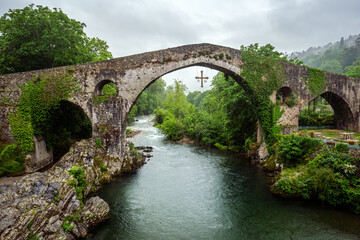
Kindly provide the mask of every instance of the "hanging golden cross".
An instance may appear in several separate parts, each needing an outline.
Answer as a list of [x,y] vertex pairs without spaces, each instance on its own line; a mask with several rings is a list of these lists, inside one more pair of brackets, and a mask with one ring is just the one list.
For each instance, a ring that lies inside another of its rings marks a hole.
[[204,77],[203,74],[203,70],[201,70],[201,77],[196,77],[198,76],[194,77],[197,79],[201,79],[201,86],[203,89],[203,85],[204,79],[206,83],[206,81],[208,78],[209,77]]

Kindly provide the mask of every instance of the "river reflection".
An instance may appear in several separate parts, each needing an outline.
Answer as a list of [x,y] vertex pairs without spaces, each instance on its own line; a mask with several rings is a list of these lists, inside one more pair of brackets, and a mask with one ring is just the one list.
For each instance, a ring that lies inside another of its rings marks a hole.
[[154,149],[151,160],[134,174],[122,177],[107,185],[98,193],[101,198],[108,202],[111,210],[110,219],[99,226],[87,239],[104,239],[108,240],[117,239],[218,239],[359,239],[360,233],[360,218],[354,214],[329,208],[320,204],[279,198],[270,193],[269,188],[265,174],[255,167],[249,166],[248,161],[236,155],[225,152],[203,148],[186,144],[179,144],[167,141],[159,131],[153,127],[149,117],[143,117],[137,122],[133,124],[132,128],[142,130],[142,133],[131,139],[136,146],[152,146]]

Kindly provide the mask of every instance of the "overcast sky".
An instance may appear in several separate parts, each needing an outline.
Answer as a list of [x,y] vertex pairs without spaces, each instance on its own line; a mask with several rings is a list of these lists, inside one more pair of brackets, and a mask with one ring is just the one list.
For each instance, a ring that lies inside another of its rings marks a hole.
[[[277,51],[288,52],[299,51],[337,41],[343,36],[355,35],[360,33],[360,0],[210,0],[204,1],[194,0],[62,0],[0,0],[0,14],[2,15],[10,9],[23,8],[31,3],[44,6],[61,8],[68,16],[86,24],[85,31],[89,37],[99,37],[107,42],[114,57],[120,57],[150,51],[196,43],[211,43],[239,49],[240,46],[255,43],[262,45],[269,43],[276,47]],[[174,78],[182,80],[187,84],[190,90],[199,90],[195,75],[199,75],[201,70],[211,78],[216,72],[212,70],[199,67],[193,67],[163,76],[168,83]]]

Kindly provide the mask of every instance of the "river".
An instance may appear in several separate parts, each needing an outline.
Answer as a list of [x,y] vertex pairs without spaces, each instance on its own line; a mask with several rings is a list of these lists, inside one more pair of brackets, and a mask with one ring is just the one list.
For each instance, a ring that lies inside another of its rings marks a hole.
[[201,147],[167,141],[157,128],[152,126],[151,117],[147,116],[132,124],[131,128],[143,131],[130,140],[137,146],[152,146],[154,149],[151,160],[134,174],[121,177],[103,187],[97,194],[107,202],[111,210],[110,219],[99,225],[86,239],[106,240],[125,239],[139,240],[200,239],[277,239],[360,239],[360,218],[354,214],[324,206],[320,203],[278,198],[270,193],[266,175],[256,167],[250,166],[247,160],[239,155],[212,149],[205,149]]

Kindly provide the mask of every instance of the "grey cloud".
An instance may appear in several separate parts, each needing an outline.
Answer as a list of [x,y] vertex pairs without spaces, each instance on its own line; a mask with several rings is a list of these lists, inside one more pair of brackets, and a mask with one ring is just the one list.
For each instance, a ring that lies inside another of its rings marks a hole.
[[360,8],[360,1],[354,0],[346,0],[342,1],[332,0],[307,1],[302,3],[297,3],[293,1],[284,1],[273,0],[272,2],[274,9],[270,12],[268,16],[272,29],[269,39],[275,40],[285,49],[305,50],[309,47],[314,46],[323,45],[331,41],[333,42],[339,40],[341,36],[345,36],[358,33],[360,24],[359,10]]
[[[279,50],[288,52],[301,50],[305,50],[309,47],[323,45],[331,41],[335,41],[350,34],[359,34],[360,18],[358,12],[360,8],[360,0],[270,0],[252,1],[238,0],[210,1],[188,0],[176,1],[154,0],[123,0],[119,1],[103,0],[72,1],[68,0],[59,1],[51,0],[34,0],[36,4],[40,4],[60,8],[71,17],[87,24],[86,33],[90,36],[95,36],[107,41],[114,56],[116,57],[181,45],[202,42],[208,42],[237,48],[241,45],[246,45],[257,42],[261,44],[271,43]],[[31,2],[25,0],[4,1],[0,6],[0,14],[6,13],[9,8],[23,8]]]

